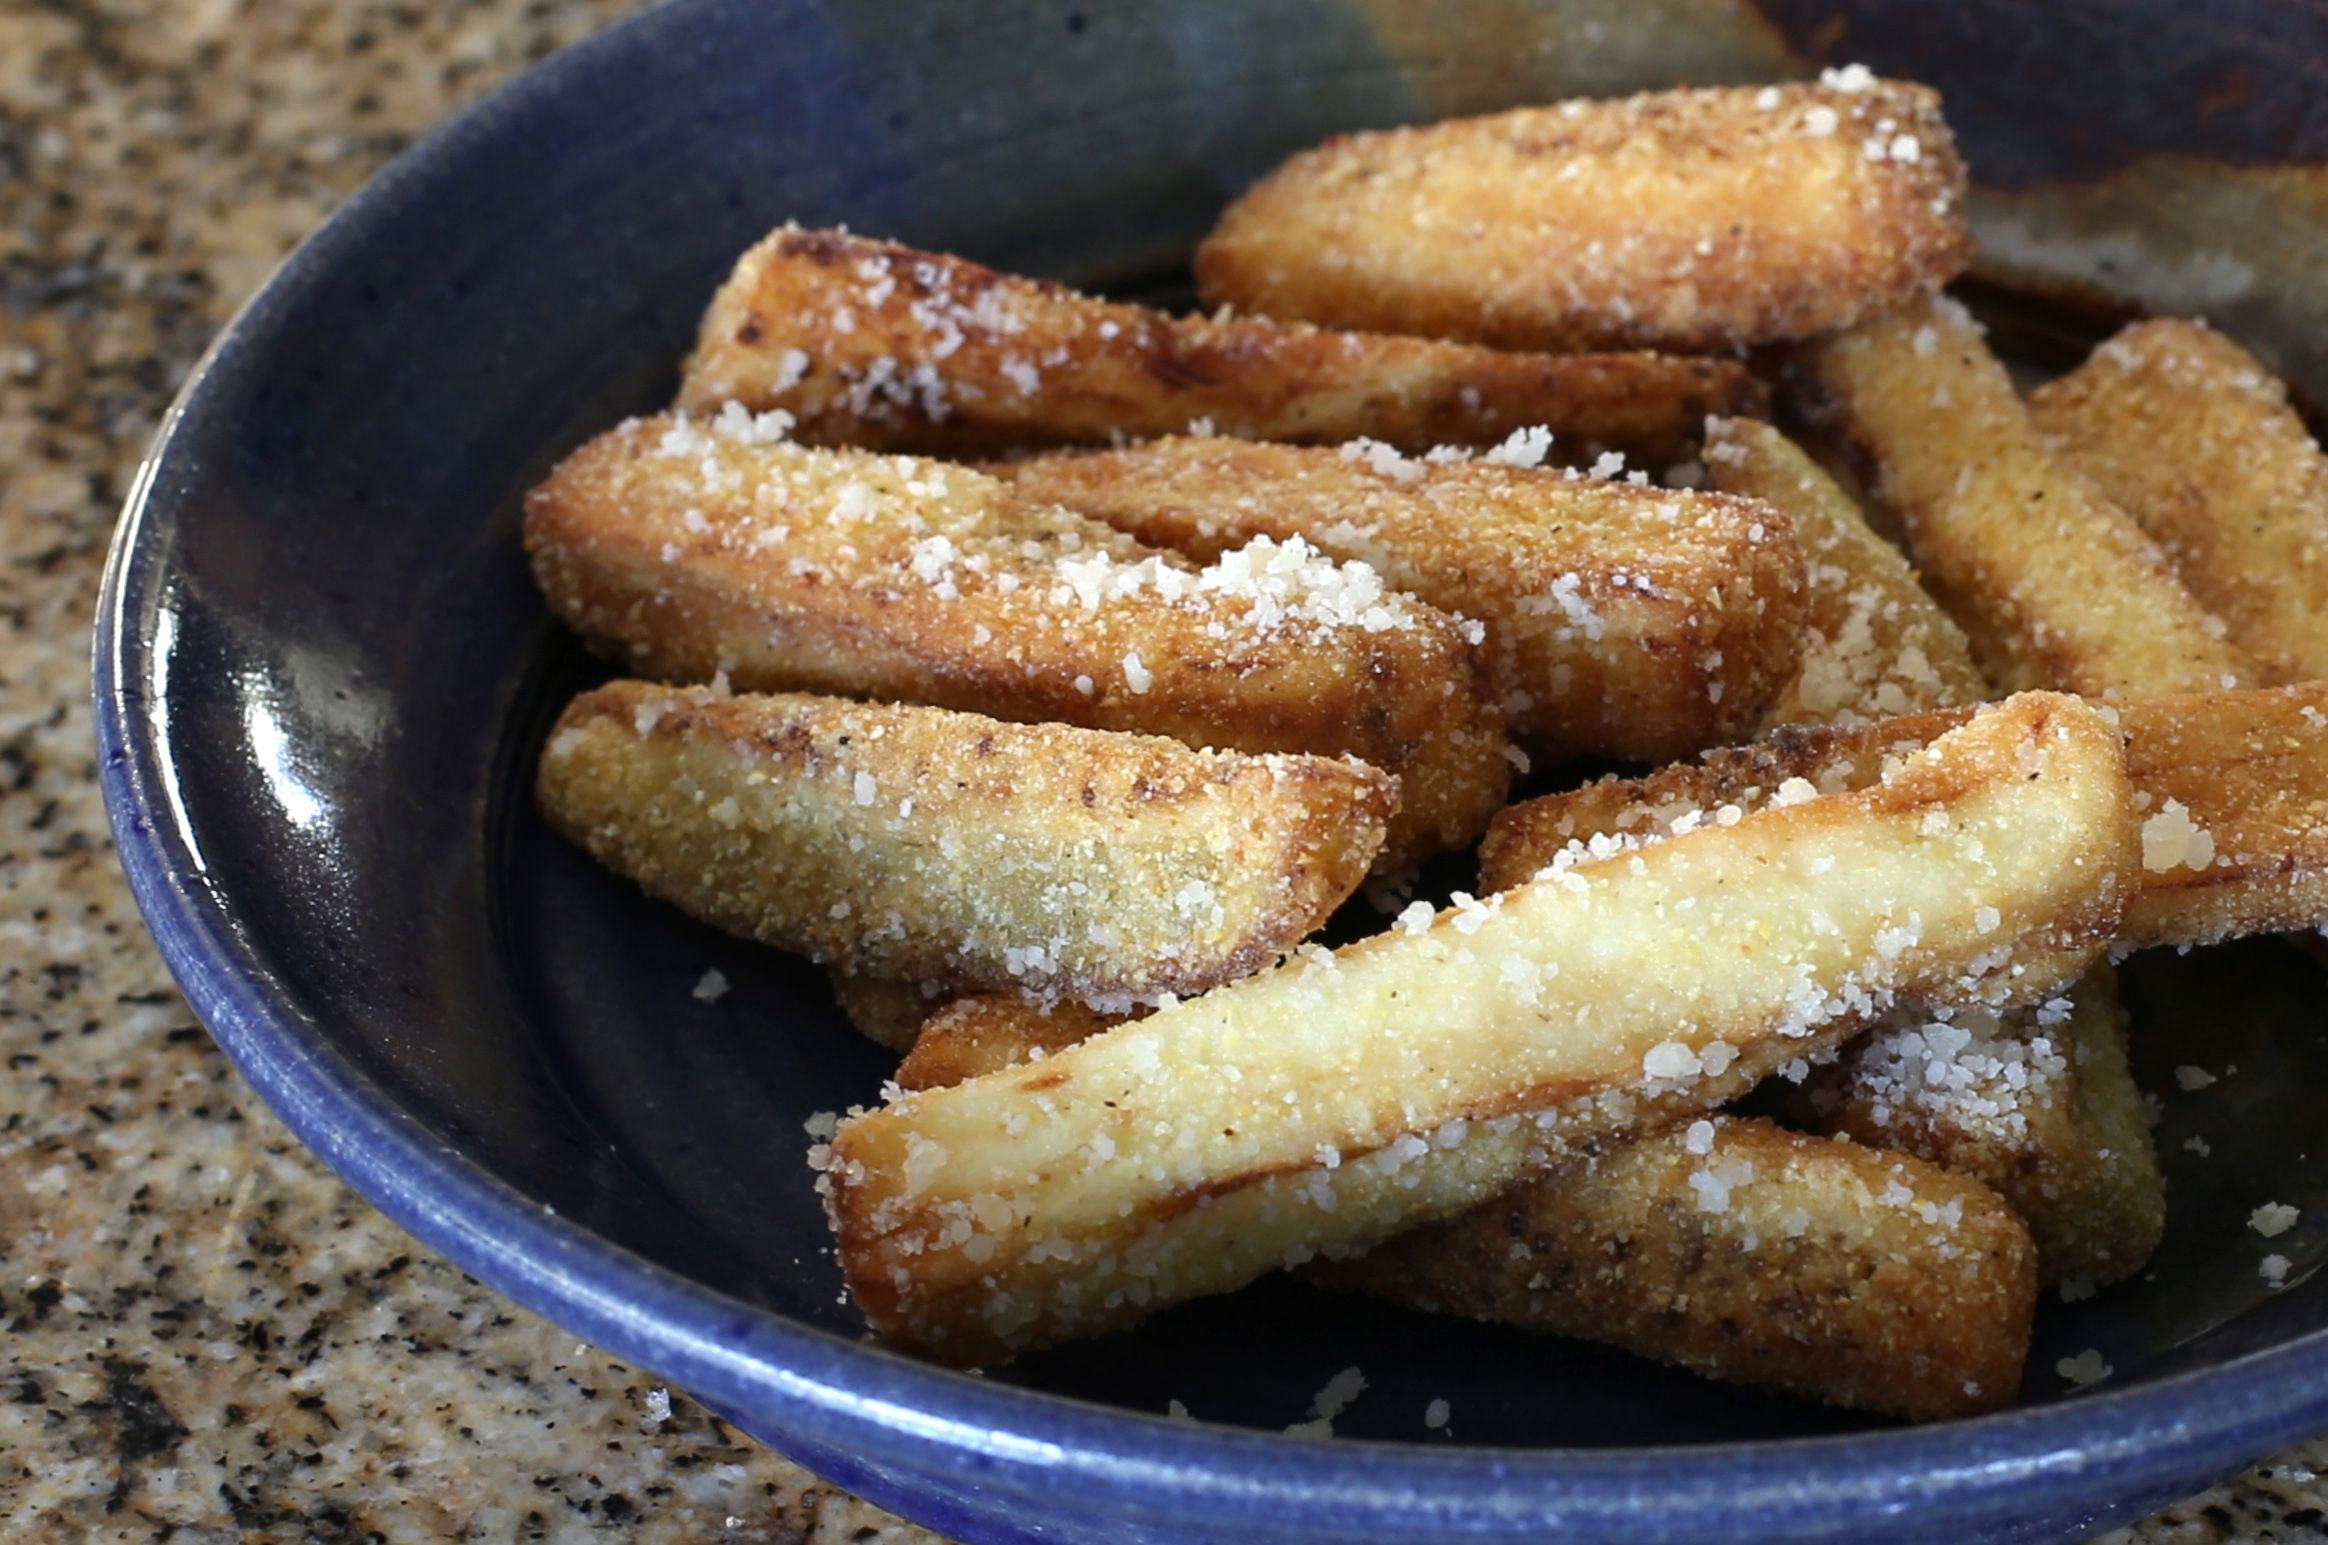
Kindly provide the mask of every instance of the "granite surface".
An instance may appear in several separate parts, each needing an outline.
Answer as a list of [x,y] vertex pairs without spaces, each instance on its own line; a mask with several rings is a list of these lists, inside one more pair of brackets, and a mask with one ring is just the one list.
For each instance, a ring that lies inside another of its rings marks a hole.
[[[0,1537],[10,1541],[929,1540],[755,1447],[685,1399],[501,1299],[413,1244],[301,1150],[237,1079],[173,990],[118,877],[93,778],[86,641],[105,540],[143,446],[204,341],[297,238],[411,136],[513,70],[634,8],[623,0],[465,0],[420,4],[255,0],[0,0],[0,1055],[0,1328]],[[2284,1457],[2121,1538],[2176,1544],[2322,1538],[2328,1442]]]

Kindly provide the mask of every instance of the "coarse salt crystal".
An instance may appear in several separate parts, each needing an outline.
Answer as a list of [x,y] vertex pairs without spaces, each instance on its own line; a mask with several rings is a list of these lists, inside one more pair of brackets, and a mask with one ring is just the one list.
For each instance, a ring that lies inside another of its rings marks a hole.
[[2291,1269],[2292,1264],[2288,1257],[2276,1253],[2267,1255],[2259,1262],[2258,1269],[2259,1274],[2266,1284],[2276,1290],[2284,1285]]
[[2276,1237],[2294,1226],[2300,1215],[2299,1208],[2285,1204],[2267,1203],[2252,1211],[2248,1225],[2259,1235],[2268,1238]]
[[1685,1133],[1685,1149],[1692,1154],[1702,1156],[1711,1153],[1716,1134],[1714,1126],[1710,1121],[1701,1119],[1692,1123]]
[[2108,1378],[2114,1371],[2097,1349],[2088,1348],[2074,1357],[2058,1359],[2055,1372],[2074,1385],[2082,1387],[2096,1384]]
[[867,772],[859,771],[854,774],[852,785],[853,799],[855,804],[861,807],[869,807],[874,804],[877,794],[876,780]]
[[706,1003],[715,1002],[730,991],[730,984],[722,971],[715,967],[706,970],[691,989],[691,995],[698,1001]]
[[2207,1087],[2217,1082],[2216,1076],[2197,1066],[2185,1065],[2175,1068],[2174,1075],[2178,1087],[2185,1092],[2193,1092]]

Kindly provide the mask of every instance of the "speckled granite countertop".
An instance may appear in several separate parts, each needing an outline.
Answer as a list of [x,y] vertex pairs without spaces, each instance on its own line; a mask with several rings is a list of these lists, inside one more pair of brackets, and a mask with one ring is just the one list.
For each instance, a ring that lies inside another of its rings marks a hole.
[[[134,466],[172,393],[212,332],[296,239],[410,137],[508,73],[634,8],[630,0],[462,0],[433,5],[272,0],[0,0],[0,1051],[0,1328],[0,1538],[31,1541],[886,1540],[929,1540],[746,1442],[684,1399],[503,1300],[420,1249],[301,1150],[238,1080],[172,989],[116,868],[93,778],[87,636],[104,545]],[[2175,1545],[2320,1538],[2328,1442],[2284,1458],[2121,1538]]]

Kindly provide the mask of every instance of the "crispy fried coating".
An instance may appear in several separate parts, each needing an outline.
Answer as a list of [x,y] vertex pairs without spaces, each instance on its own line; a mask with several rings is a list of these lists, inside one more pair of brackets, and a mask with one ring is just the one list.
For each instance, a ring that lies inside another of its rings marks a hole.
[[[1317,950],[1024,1067],[913,1095],[844,1122],[821,1162],[851,1293],[880,1333],[951,1361],[974,1363],[1122,1324],[1170,1303],[1225,1290],[1316,1253],[1353,1250],[1484,1201],[1518,1177],[1586,1144],[1605,1144],[1709,1110],[1771,1072],[1823,1054],[1895,1003],[2012,1000],[2053,989],[2113,932],[2134,859],[2136,823],[2115,732],[2077,700],[2032,693],[1982,715],[1859,793],[1804,800],[1639,850],[1565,865],[1505,895],[1458,905],[1339,951]],[[1417,1006],[1429,1007],[1432,1034],[1413,1034]]]
[[2083,366],[2031,394],[2030,411],[2058,455],[2090,477],[2152,536],[2191,592],[2226,623],[2231,640],[2252,657],[2265,681],[2328,680],[2328,458],[2288,402],[2284,385],[2245,349],[2199,322],[2156,320],[2132,325],[2095,350]]
[[1311,932],[1366,876],[1394,797],[1389,777],[1357,763],[1314,757],[1201,752],[1166,739],[1051,725],[1017,725],[950,710],[616,682],[577,697],[548,739],[538,772],[538,802],[556,829],[650,893],[730,932],[828,962],[846,972],[913,982],[925,978],[1083,998],[1199,991],[1267,963]]
[[[2018,1388],[2038,1279],[2028,1225],[1992,1189],[1921,1161],[1718,1114],[1699,1129],[1672,1128],[1567,1161],[1475,1209],[1396,1237],[1359,1258],[1304,1267],[1309,1280],[1421,1308],[1612,1344],[1718,1378],[1772,1385],[1841,1404],[1926,1420],[2009,1406]],[[1050,1012],[1014,994],[961,998],[932,1019],[897,1074],[903,1089],[931,1089],[1043,1059],[1113,1025],[1114,1018],[1067,1005]]]
[[1509,353],[1434,340],[1328,331],[1258,318],[1179,318],[1139,306],[1101,301],[1048,282],[1009,276],[964,260],[846,234],[783,228],[749,251],[711,302],[684,374],[679,406],[705,413],[729,401],[795,413],[804,439],[941,455],[989,455],[1020,448],[1180,433],[1202,419],[1229,436],[1331,443],[1365,435],[1417,452],[1439,444],[1490,445],[1520,428],[1542,424],[1577,449],[1618,449],[1660,466],[1689,453],[1705,413],[1759,412],[1762,391],[1737,362],[1632,353],[1552,356]]
[[1908,83],[1844,76],[1845,84],[1671,90],[1608,101],[1575,101],[1417,127],[1340,136],[1289,160],[1230,207],[1196,253],[1195,272],[1206,303],[1315,322],[1550,351],[1631,346],[1716,352],[1843,327],[1928,294],[1967,265],[1974,248],[1962,218],[1965,174],[1932,90]]
[[1901,553],[1870,527],[1856,504],[1815,461],[1768,423],[1730,418],[1709,424],[1704,461],[1718,488],[1764,501],[1789,516],[1807,559],[1806,633],[1800,668],[1760,721],[1764,729],[1793,724],[1858,724],[1933,707],[1978,702],[1991,695],[1960,628],[1934,603]]
[[1126,1020],[1127,1015],[1070,1002],[1050,1003],[1015,993],[977,993],[959,997],[932,1014],[920,1030],[895,1079],[907,1091],[946,1087],[986,1074],[1038,1061]]
[[1609,1343],[1719,1379],[1775,1386],[1841,1405],[1927,1420],[2006,1408],[2016,1398],[2039,1286],[2029,1228],[1992,1189],[1916,1158],[1789,1131],[1766,1121],[1717,1116],[1697,1127],[1669,1129],[1596,1157],[1574,1158],[1463,1216],[1402,1235],[1356,1259],[1311,1267],[1311,1280],[1433,1311]]
[[1819,1127],[1875,1146],[1916,1155],[1991,1186],[2027,1221],[2046,1284],[2078,1277],[2105,1284],[2127,1278],[2148,1262],[2164,1230],[2165,1200],[2142,1097],[2131,1076],[2114,971],[2097,965],[2064,997],[2002,1015],[1976,1010],[1885,1023],[1846,1049],[1841,1061],[1814,1074],[1807,1100]]
[[1375,442],[1330,450],[1188,436],[1120,449],[1039,457],[997,468],[1023,495],[1077,509],[1145,542],[1207,561],[1256,537],[1303,538],[1334,557],[1367,562],[1390,583],[1442,608],[1485,620],[1513,668],[1510,722],[1531,756],[1556,761],[1582,754],[1659,762],[1745,736],[1795,668],[1803,611],[1803,558],[1786,518],[1751,500],[1631,486],[1533,465],[1544,445],[1524,440],[1478,461],[1410,460]]
[[[2281,688],[2169,695],[2109,705],[2125,739],[2127,769],[2145,809],[2145,852],[2119,940],[2121,948],[2203,945],[2238,937],[2328,925],[2328,683]],[[1481,883],[1491,891],[1525,881],[1571,844],[1599,835],[1647,836],[1717,818],[1724,806],[1755,809],[1796,778],[1823,790],[1862,787],[1878,775],[1886,758],[1922,747],[1967,719],[1970,709],[1931,711],[1873,725],[1832,731],[1789,729],[1760,744],[1716,751],[1697,763],[1672,765],[1633,780],[1611,778],[1506,808],[1481,846]]]
[[839,1006],[853,1028],[876,1043],[903,1056],[911,1052],[927,1020],[950,1001],[954,994],[937,981],[909,982],[859,975],[828,966],[827,974]]
[[1499,806],[1508,782],[1500,678],[1483,629],[1386,590],[1369,570],[1330,563],[1303,544],[1255,542],[1205,568],[1143,546],[1086,517],[1018,498],[991,477],[947,463],[795,446],[780,439],[781,421],[730,408],[708,423],[675,416],[631,422],[582,446],[529,496],[525,538],[544,592],[568,625],[645,676],[706,681],[723,668],[739,689],[818,691],[935,704],[1017,721],[1049,721],[1167,735],[1195,746],[1355,756],[1400,777],[1400,801],[1382,861],[1388,869],[1473,840]]
[[2155,543],[2090,481],[2051,453],[1975,323],[1958,303],[1942,297],[1807,345],[1801,359],[1844,439],[1873,465],[1872,482],[1904,532],[1912,557],[1938,600],[1963,627],[1986,674],[2006,688],[2050,687],[2097,696],[2130,696],[2246,685],[2253,669],[2173,571]]

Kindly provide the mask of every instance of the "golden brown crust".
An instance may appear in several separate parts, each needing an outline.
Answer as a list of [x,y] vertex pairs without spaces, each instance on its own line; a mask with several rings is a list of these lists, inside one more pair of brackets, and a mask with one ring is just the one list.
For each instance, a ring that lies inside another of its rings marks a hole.
[[619,681],[576,698],[548,739],[539,769],[538,800],[554,827],[652,894],[737,935],[810,955],[850,973],[911,982],[925,978],[1083,998],[1195,991],[1250,972],[1299,942],[1357,887],[1378,847],[1392,797],[1388,778],[1358,764],[1311,757],[1195,752],[1173,741],[1051,725],[1017,725],[941,709],[868,705],[797,695],[754,697]]
[[1337,558],[1367,562],[1392,585],[1489,624],[1513,671],[1512,724],[1530,754],[1552,761],[1583,754],[1658,762],[1744,736],[1795,668],[1802,617],[1802,554],[1785,517],[1752,500],[1631,486],[1528,465],[1410,460],[1378,445],[1354,444],[1339,451],[1199,437],[1163,439],[1119,450],[1038,457],[996,469],[1026,496],[1076,509],[1150,544],[1208,560],[1256,536],[1303,537]]
[[1761,390],[1737,362],[1640,354],[1524,355],[1424,339],[1323,331],[1264,319],[1177,318],[1139,306],[1100,301],[1052,283],[1009,276],[958,258],[836,232],[785,227],[750,249],[710,304],[684,375],[679,407],[705,413],[729,401],[796,414],[803,439],[945,455],[982,455],[1029,447],[1181,433],[1200,419],[1240,438],[1334,442],[1366,435],[1418,452],[1439,444],[1493,444],[1523,426],[1546,425],[1568,446],[1623,450],[1660,467],[1688,453],[1706,413],[1760,412]]
[[529,496],[525,539],[546,597],[571,627],[645,676],[706,681],[722,668],[744,690],[805,690],[923,702],[1006,718],[1165,734],[1194,746],[1355,756],[1400,777],[1400,804],[1383,857],[1386,869],[1473,840],[1499,806],[1508,782],[1500,678],[1483,630],[1383,589],[1373,574],[1332,564],[1304,547],[1257,543],[1203,570],[1069,512],[1018,499],[994,479],[962,467],[905,457],[804,449],[776,438],[780,424],[731,410],[708,423],[672,417],[633,421],[581,447]]
[[1206,303],[1315,322],[1551,351],[1632,346],[1715,352],[1842,327],[1928,294],[1967,265],[1974,247],[1962,219],[1965,175],[1930,88],[1872,79],[1856,90],[1816,84],[1663,91],[1612,101],[1583,101],[1338,138],[1294,157],[1231,205],[1198,251],[1194,267]]
[[946,1087],[980,1076],[1039,1061],[1124,1021],[1127,1015],[1099,1010],[1082,1004],[1044,1002],[1013,993],[975,993],[955,999],[931,1015],[921,1027],[895,1078],[900,1088],[910,1091]]
[[2202,323],[2159,319],[2130,326],[2098,348],[2080,368],[2030,395],[2030,412],[2059,455],[2089,476],[2156,540],[2182,581],[2227,624],[2231,640],[2254,658],[2265,680],[2281,682],[2328,679],[2328,459],[2287,401],[2284,386],[2251,354]]
[[2038,1285],[2029,1229],[1991,1189],[1914,1158],[1788,1131],[1764,1121],[1716,1116],[1696,1130],[1673,1128],[1595,1157],[1576,1158],[1465,1215],[1403,1235],[1352,1261],[1310,1268],[1311,1280],[1435,1311],[1613,1344],[1717,1378],[1772,1385],[1843,1405],[1925,1420],[1964,1416],[2010,1406],[2018,1391]]
[[[2139,869],[2119,942],[2124,948],[2215,943],[2239,936],[2328,925],[2328,683],[2273,689],[2164,695],[2110,706],[2125,739],[2128,771],[2148,816],[2174,826],[2169,800],[2208,841],[2207,863],[2164,863]],[[1879,775],[1886,758],[1917,748],[1965,721],[1970,710],[1931,711],[1869,726],[1835,730],[1789,729],[1757,745],[1726,749],[1634,779],[1608,779],[1508,807],[1495,821],[1481,847],[1481,884],[1489,891],[1524,881],[1569,844],[1598,834],[1641,835],[1662,831],[1677,814],[1756,807],[1794,777],[1826,790],[1862,787]]]
[[2155,543],[2089,480],[2052,454],[1970,316],[1952,300],[1940,298],[1805,346],[1802,359],[1841,435],[1873,465],[1875,489],[1901,526],[1914,560],[1936,597],[1964,629],[1986,673],[2005,688],[2040,687],[2118,697],[2243,685],[2252,680],[2251,666],[2173,572]]
[[[1603,1156],[1572,1159],[1473,1210],[1399,1236],[1354,1260],[1305,1267],[1309,1280],[1415,1307],[1609,1343],[1723,1379],[1772,1385],[1842,1404],[1924,1420],[1971,1414],[2012,1404],[2025,1354],[2037,1280],[2029,1227],[1990,1189],[1915,1159],[1788,1132],[1764,1122],[1715,1116],[1699,1130],[1671,1129],[1613,1145]],[[1068,1005],[1051,1010],[1013,994],[962,997],[932,1017],[896,1075],[905,1090],[937,1088],[1046,1058],[1112,1026],[1115,1018]]]
[[[2076,700],[2030,693],[1975,719],[1864,792],[1798,802],[1629,853],[1580,862],[1487,903],[1469,902],[1336,952],[1320,951],[1092,1038],[1037,1064],[906,1097],[843,1123],[824,1165],[850,1291],[878,1331],[938,1356],[970,1363],[1117,1325],[1175,1301],[1232,1288],[1311,1252],[1354,1249],[1470,1206],[1560,1155],[1682,1120],[1833,1047],[1896,1001],[2012,1001],[2059,986],[2114,930],[2134,858],[2135,824],[2115,733]],[[1433,1035],[1412,1034],[1417,1004],[1432,1006]],[[1613,967],[1658,958],[1655,974]]]
[[928,1018],[949,1002],[953,992],[937,982],[904,982],[854,974],[828,966],[827,974],[839,1007],[854,1029],[876,1043],[903,1056],[909,1054]]
[[2145,1266],[2164,1232],[2165,1198],[2142,1096],[2131,1079],[2114,972],[2099,965],[2060,999],[2004,1015],[1965,1012],[1944,1023],[1921,1019],[1883,1025],[1846,1049],[1841,1061],[1815,1075],[1807,1095],[1819,1127],[1874,1146],[1913,1154],[1994,1188],[2027,1221],[2046,1283],[2080,1277],[2097,1284],[2122,1280]]
[[1904,556],[1871,528],[1856,503],[1804,452],[1766,422],[1732,419],[1710,423],[1704,461],[1717,487],[1765,501],[1789,515],[1806,556],[1807,596],[1802,666],[1761,720],[1764,730],[1794,724],[1856,724],[1939,706],[1978,702],[1991,695],[1962,632],[1922,587]]

